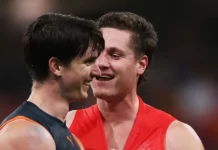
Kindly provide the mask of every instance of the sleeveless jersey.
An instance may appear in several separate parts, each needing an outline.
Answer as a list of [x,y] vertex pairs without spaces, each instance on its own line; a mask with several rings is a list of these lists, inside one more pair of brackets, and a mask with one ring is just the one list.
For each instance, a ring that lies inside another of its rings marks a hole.
[[0,130],[7,124],[17,119],[23,119],[31,122],[40,124],[41,125],[50,133],[53,138],[56,145],[56,150],[80,150],[80,146],[77,143],[73,136],[70,132],[68,128],[66,127],[66,123],[50,115],[43,111],[38,107],[34,104],[28,101],[25,101],[24,103],[13,112],[2,122],[0,126]]
[[[130,132],[129,136],[125,145],[124,150],[164,150],[164,144],[166,132],[169,126],[175,119],[175,118],[168,114],[162,111],[152,107],[144,103],[139,96],[139,109],[136,118],[135,122]],[[76,135],[82,142],[85,149],[90,150],[107,150],[108,148],[102,119],[101,114],[99,110],[97,105],[94,105],[85,109],[77,110],[73,121],[70,127],[70,131]]]

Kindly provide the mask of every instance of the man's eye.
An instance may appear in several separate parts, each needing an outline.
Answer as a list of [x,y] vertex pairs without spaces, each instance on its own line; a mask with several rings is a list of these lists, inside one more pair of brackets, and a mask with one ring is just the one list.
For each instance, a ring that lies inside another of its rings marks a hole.
[[120,57],[120,55],[115,53],[111,55],[113,56],[111,57]]
[[96,59],[97,58],[90,58],[86,60],[85,63],[85,64],[90,65],[94,63],[95,63]]
[[111,56],[113,59],[118,59],[122,56],[116,53],[112,53]]

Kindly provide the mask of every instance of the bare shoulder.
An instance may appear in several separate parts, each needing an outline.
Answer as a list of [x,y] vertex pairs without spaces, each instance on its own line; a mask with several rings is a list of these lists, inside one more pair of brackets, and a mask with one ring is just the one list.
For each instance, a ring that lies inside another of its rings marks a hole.
[[167,131],[166,137],[165,140],[165,144],[166,150],[200,150],[204,150],[203,144],[202,143],[199,137],[192,127],[187,124],[183,123],[179,121],[176,121],[172,122]]
[[52,137],[48,131],[43,127],[41,125],[24,120],[20,119],[19,119],[11,122],[4,126],[0,131],[0,145],[1,149],[14,150],[20,149],[25,150],[50,150],[54,150],[56,149],[54,141]]
[[70,127],[74,119],[76,112],[76,110],[71,110],[73,111],[69,111],[67,114],[66,119],[66,124],[68,128]]

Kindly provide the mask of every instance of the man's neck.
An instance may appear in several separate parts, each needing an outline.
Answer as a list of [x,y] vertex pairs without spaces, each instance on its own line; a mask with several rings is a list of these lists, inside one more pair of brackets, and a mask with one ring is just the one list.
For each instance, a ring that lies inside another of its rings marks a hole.
[[54,117],[55,117],[64,122],[65,120],[65,118],[69,110],[69,105],[68,101],[62,98],[60,94],[60,91],[57,90],[57,85],[45,82],[45,83],[42,84],[38,83],[34,83],[32,87],[32,91],[30,96],[28,99],[28,100],[36,105],[45,112]]
[[132,94],[134,95],[128,95],[125,97],[121,99],[116,99],[116,101],[108,101],[100,99],[97,99],[97,103],[103,118],[104,122],[105,122],[116,125],[117,124],[119,124],[125,121],[135,120],[138,110],[139,106],[139,102],[137,94]]

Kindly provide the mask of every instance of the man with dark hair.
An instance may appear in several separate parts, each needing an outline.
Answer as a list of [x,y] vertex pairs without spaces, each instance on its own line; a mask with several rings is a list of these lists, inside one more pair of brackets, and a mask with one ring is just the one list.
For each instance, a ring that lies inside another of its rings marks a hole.
[[25,61],[33,81],[32,90],[28,100],[26,101],[3,121],[0,127],[0,149],[9,150],[78,150],[84,148],[76,136],[72,135],[66,126],[65,119],[69,109],[69,103],[79,101],[85,98],[89,95],[87,93],[91,81],[94,77],[100,75],[100,70],[94,63],[96,59],[100,54],[104,48],[104,40],[100,31],[93,21],[86,20],[68,15],[56,14],[47,14],[40,17],[35,21],[29,25],[24,35],[23,41]]
[[[91,86],[93,90],[94,94],[97,98],[97,105],[95,105],[85,109],[76,111],[71,111],[67,116],[67,124],[73,133],[80,138],[86,149],[104,150],[108,149],[121,150],[178,150],[200,150],[204,149],[200,139],[191,127],[177,120],[169,114],[145,104],[141,98],[137,94],[137,87],[147,73],[155,49],[157,44],[157,35],[151,23],[142,17],[133,13],[127,12],[112,12],[102,16],[97,22],[101,29],[105,42],[105,48],[96,61],[101,71],[101,76],[95,78],[92,82]],[[94,136],[95,140],[92,140]]]

